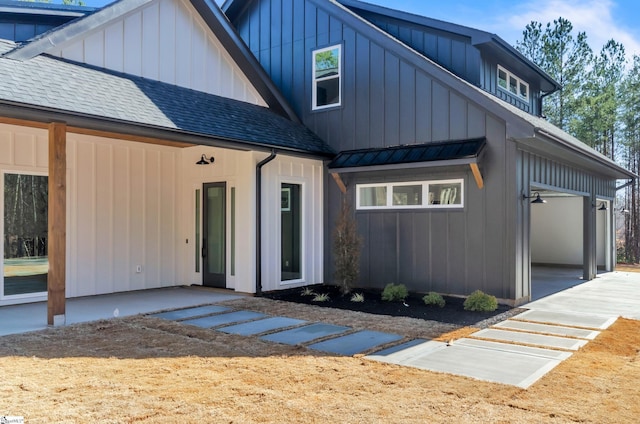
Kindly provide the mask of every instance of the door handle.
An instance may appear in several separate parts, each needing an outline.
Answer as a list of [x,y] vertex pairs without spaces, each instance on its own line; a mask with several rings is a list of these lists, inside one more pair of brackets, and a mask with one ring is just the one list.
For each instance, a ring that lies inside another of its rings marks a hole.
[[203,245],[201,249],[201,254],[204,259],[207,256],[206,239],[203,239]]

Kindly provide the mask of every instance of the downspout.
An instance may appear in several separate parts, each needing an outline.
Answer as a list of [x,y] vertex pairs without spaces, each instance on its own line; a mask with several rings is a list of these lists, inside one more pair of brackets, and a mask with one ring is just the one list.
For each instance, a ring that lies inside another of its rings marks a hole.
[[546,117],[543,113],[543,100],[545,97],[550,95],[558,91],[559,90],[551,90],[553,91],[546,92],[541,94],[538,100],[539,111],[538,116],[542,118],[546,119]]
[[261,248],[261,210],[262,204],[261,200],[262,176],[261,171],[263,166],[276,158],[276,153],[274,149],[269,156],[261,161],[256,166],[256,296],[262,293],[262,280],[261,263],[262,265]]

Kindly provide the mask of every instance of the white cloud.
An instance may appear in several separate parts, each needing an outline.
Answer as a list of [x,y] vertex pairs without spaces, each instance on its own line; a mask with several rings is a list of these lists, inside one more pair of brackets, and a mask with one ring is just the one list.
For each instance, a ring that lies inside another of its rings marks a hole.
[[[503,16],[511,30],[517,30],[518,34],[515,39],[520,39],[522,31],[530,21],[538,21],[544,25],[560,17],[567,19],[573,24],[575,35],[579,32],[586,32],[589,44],[595,53],[599,52],[609,39],[613,39],[624,45],[629,61],[634,54],[640,55],[640,42],[633,33],[631,29],[626,28],[614,19],[612,11],[616,4],[613,0],[575,0],[570,2],[561,0],[540,0],[524,2],[517,7],[516,11],[508,16]],[[512,43],[516,40],[508,40]]]

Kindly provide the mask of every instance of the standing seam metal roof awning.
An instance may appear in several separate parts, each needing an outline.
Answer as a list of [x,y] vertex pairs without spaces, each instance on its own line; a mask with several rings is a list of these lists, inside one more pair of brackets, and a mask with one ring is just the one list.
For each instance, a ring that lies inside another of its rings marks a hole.
[[331,173],[363,172],[361,171],[401,169],[459,165],[476,164],[486,143],[486,137],[473,139],[398,146],[384,148],[344,151],[339,153],[328,166]]

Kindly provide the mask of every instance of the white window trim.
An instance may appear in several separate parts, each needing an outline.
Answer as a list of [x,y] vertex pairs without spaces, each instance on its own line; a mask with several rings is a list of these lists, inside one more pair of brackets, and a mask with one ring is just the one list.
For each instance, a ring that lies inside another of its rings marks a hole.
[[[356,184],[356,210],[387,210],[410,209],[459,209],[464,208],[465,198],[464,179],[434,180],[397,182]],[[428,199],[429,186],[432,185],[449,184],[460,184],[460,204],[430,204],[426,203]],[[393,205],[393,187],[406,186],[422,185],[422,204],[418,205]],[[382,206],[361,206],[360,201],[360,189],[369,187],[386,187],[386,205]]]
[[[500,65],[497,66],[498,71],[496,75],[496,81],[497,87],[512,96],[514,96],[521,100],[525,101],[529,101],[530,97],[530,89],[529,84],[519,77],[515,75]],[[502,87],[499,83],[499,75],[500,71],[504,72],[507,77],[507,88]],[[512,93],[509,89],[509,80],[511,77],[517,81],[517,94]],[[525,86],[527,90],[527,97],[521,95],[521,86]]]
[[[313,50],[311,57],[312,61],[312,68],[311,66],[312,74],[312,110],[319,110],[341,106],[342,102],[342,44],[338,44],[329,47]],[[338,49],[338,72],[337,76],[333,76],[322,78],[316,78],[315,73],[315,64],[316,55],[323,52],[333,50]],[[326,105],[317,106],[317,83],[321,81],[329,80],[331,79],[338,79],[339,92],[338,95],[338,102]]]

